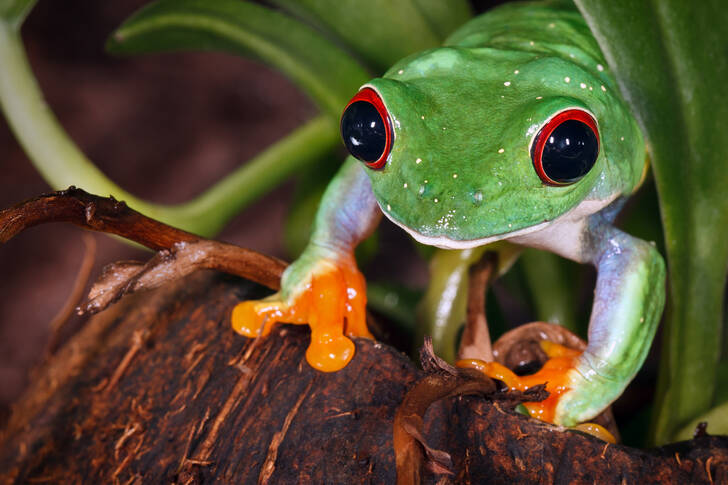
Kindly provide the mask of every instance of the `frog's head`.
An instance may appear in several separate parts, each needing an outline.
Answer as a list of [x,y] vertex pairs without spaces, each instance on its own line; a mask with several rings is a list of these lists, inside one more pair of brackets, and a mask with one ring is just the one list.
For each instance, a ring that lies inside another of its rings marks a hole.
[[564,59],[524,52],[506,52],[488,48],[468,49],[447,47],[432,50],[401,61],[382,77],[365,84],[347,107],[342,118],[342,135],[351,153],[366,164],[375,196],[385,214],[421,242],[451,248],[465,248],[535,230],[563,215],[579,213],[579,217],[600,210],[621,194],[630,192],[638,184],[644,166],[645,152],[639,129],[607,78]]

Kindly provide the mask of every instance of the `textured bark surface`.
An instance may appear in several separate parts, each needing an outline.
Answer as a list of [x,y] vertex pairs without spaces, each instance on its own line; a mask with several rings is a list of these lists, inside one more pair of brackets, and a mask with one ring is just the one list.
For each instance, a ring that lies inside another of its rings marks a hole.
[[[333,374],[317,373],[303,360],[309,332],[303,327],[281,326],[264,340],[242,339],[229,328],[229,310],[241,299],[260,297],[268,291],[236,278],[205,272],[148,293],[134,295],[93,318],[36,373],[30,389],[14,406],[14,412],[0,438],[0,480],[4,483],[162,483],[392,483],[396,480],[391,426],[397,407],[409,389],[423,376],[407,358],[388,346],[357,339],[357,355],[344,370]],[[577,432],[567,432],[505,411],[477,397],[457,397],[433,405],[425,418],[428,445],[451,454],[454,475],[423,475],[427,484],[445,477],[455,483],[566,483],[570,482],[627,483],[728,483],[728,438],[706,437],[661,449],[645,451],[605,443]]]

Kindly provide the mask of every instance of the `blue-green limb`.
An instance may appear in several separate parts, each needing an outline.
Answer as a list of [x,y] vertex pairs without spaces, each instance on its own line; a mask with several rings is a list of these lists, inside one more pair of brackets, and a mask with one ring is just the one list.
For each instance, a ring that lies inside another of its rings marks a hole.
[[582,247],[579,260],[593,264],[597,269],[597,282],[588,335],[588,346],[575,363],[569,376],[571,389],[562,396],[556,410],[555,422],[569,426],[590,419],[618,397],[640,368],[650,348],[663,309],[665,297],[665,264],[659,253],[652,244],[631,236],[615,228],[609,219],[601,213],[589,218],[586,231],[581,233]]

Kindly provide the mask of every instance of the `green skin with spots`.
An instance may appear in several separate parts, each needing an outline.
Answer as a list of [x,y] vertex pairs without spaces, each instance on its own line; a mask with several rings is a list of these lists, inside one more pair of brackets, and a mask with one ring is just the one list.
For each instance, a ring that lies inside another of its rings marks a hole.
[[[384,168],[374,171],[350,157],[328,189],[321,204],[310,246],[285,274],[281,297],[288,300],[300,292],[320,259],[347,255],[378,223],[380,211],[423,243],[458,249],[506,239],[519,244],[545,249],[597,267],[598,277],[587,348],[570,372],[571,389],[562,396],[556,410],[555,422],[569,426],[592,418],[618,397],[645,360],[664,305],[664,262],[652,245],[613,228],[612,221],[624,199],[636,189],[644,172],[646,151],[640,131],[621,97],[597,44],[577,10],[568,2],[505,5],[470,21],[450,37],[445,46],[404,58],[381,77],[366,84],[380,95],[391,118],[395,140]],[[599,157],[589,174],[569,186],[546,186],[535,172],[530,153],[533,138],[549,119],[566,108],[580,108],[589,111],[597,121],[600,139]]]

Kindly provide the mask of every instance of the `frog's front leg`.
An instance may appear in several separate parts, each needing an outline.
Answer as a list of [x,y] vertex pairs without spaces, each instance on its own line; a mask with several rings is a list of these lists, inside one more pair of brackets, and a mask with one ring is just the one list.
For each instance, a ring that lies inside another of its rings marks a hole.
[[639,370],[649,351],[663,309],[665,297],[665,267],[663,259],[653,245],[616,229],[602,215],[598,214],[589,219],[583,238],[582,254],[584,260],[592,263],[597,269],[597,282],[588,333],[588,345],[584,352],[575,359],[574,364],[565,377],[565,391],[555,408],[555,422],[571,425],[593,418],[620,395]]
[[517,389],[523,389],[546,382],[550,396],[546,401],[525,404],[531,415],[543,420],[569,426],[592,419],[618,397],[640,368],[649,350],[664,304],[665,269],[663,259],[652,245],[616,229],[605,216],[598,213],[585,220],[568,223],[522,238],[517,242],[553,251],[582,263],[590,263],[596,266],[598,274],[593,307],[589,325],[587,348],[581,353],[545,342],[541,345],[550,358],[540,371],[520,378],[497,363],[461,362],[461,366],[473,366]]
[[345,335],[371,337],[366,325],[365,307],[366,303],[365,281],[358,269],[353,254],[354,248],[374,230],[382,214],[372,193],[370,182],[361,165],[350,158],[327,188],[316,216],[311,240],[301,256],[285,271],[281,283],[281,291],[263,300],[242,302],[234,308],[232,316],[233,329],[246,336],[253,337],[267,334],[275,322],[307,324],[311,327],[311,342],[306,353],[307,360],[312,367],[329,373],[345,367],[354,355],[354,343]]

